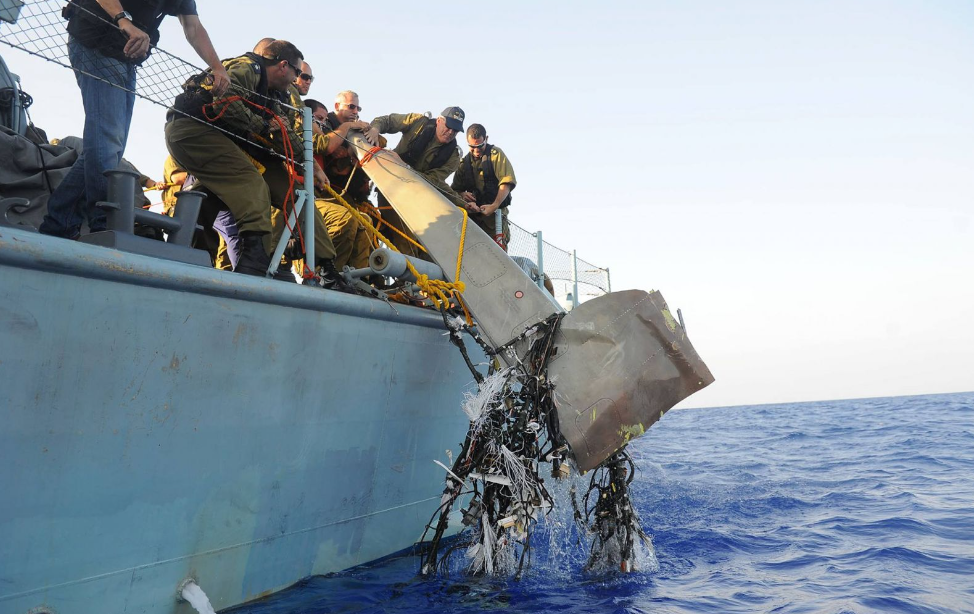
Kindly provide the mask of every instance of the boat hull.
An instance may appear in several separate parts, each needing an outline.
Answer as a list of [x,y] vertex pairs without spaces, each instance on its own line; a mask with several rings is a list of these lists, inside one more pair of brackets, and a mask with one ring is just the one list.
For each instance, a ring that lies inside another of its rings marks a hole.
[[277,591],[307,576],[345,569],[410,547],[437,506],[444,473],[431,462],[462,441],[467,425],[458,403],[472,379],[457,351],[449,344],[439,315],[425,310],[143,257],[0,227],[0,516],[0,614],[43,608],[62,613],[109,612],[183,613],[192,610],[175,599],[181,581],[193,577],[219,610]]

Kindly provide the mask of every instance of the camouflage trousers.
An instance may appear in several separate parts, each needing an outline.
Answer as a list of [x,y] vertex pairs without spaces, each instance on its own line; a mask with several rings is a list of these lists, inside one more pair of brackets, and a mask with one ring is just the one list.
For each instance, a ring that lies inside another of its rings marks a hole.
[[[264,240],[269,254],[284,229],[284,218],[276,225],[272,223],[272,210],[279,213],[284,205],[291,184],[284,164],[275,158],[260,162],[264,167],[263,175],[251,157],[224,133],[191,119],[181,118],[167,123],[165,130],[167,148],[177,163],[222,201],[233,214],[239,232],[253,232],[267,236],[274,232],[274,243]],[[318,260],[335,258],[335,250],[321,216],[316,210],[314,215],[315,253]],[[303,216],[299,216],[298,227],[303,223]]]

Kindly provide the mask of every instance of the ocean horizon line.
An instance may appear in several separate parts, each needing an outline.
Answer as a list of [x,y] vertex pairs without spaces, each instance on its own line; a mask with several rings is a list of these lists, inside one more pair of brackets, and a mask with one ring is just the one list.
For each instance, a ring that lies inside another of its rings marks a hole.
[[712,405],[702,406],[674,407],[672,411],[708,409],[728,409],[746,407],[758,407],[784,405],[794,405],[810,403],[820,403],[854,401],[911,398],[916,397],[943,396],[965,394],[974,394],[974,390],[961,390],[957,391],[923,393],[892,395],[869,396],[826,399],[813,399],[797,401],[783,401],[752,403],[741,403],[730,405]]

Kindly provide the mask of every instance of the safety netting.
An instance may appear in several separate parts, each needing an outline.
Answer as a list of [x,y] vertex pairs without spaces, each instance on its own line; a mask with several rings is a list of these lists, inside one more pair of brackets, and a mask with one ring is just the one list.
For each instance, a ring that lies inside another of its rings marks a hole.
[[556,246],[544,240],[538,241],[538,233],[533,233],[511,221],[508,254],[520,263],[523,268],[540,269],[551,282],[556,297],[567,300],[568,295],[574,293],[576,280],[578,285],[577,303],[611,292],[609,272],[608,268],[599,267],[577,256],[572,252]]

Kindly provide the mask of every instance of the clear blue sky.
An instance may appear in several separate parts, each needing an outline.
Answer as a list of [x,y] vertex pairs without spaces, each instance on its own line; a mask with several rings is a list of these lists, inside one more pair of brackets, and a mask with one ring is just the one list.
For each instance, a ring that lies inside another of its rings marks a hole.
[[[974,3],[963,1],[779,1],[398,3],[304,3],[312,18],[302,19],[296,2],[267,9],[267,3],[197,0],[220,56],[238,55],[263,36],[291,39],[303,51],[317,74],[310,95],[327,103],[340,88],[359,91],[366,119],[389,112],[438,111],[459,104],[513,160],[519,182],[511,219],[529,229],[544,229],[546,239],[612,271],[613,288],[660,289],[673,308],[682,307],[691,339],[718,379],[683,406],[722,405],[974,390]],[[2,53],[36,100],[33,118],[53,136],[81,132],[80,98],[70,76],[5,48]],[[164,154],[161,108],[139,102],[127,157],[150,175],[160,175]],[[192,59],[175,20],[166,21],[161,47]]]

